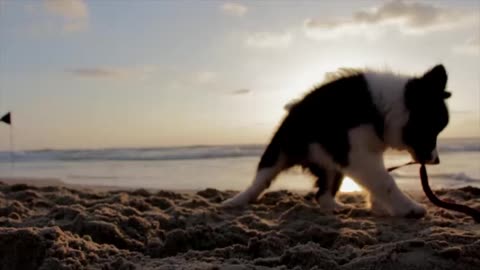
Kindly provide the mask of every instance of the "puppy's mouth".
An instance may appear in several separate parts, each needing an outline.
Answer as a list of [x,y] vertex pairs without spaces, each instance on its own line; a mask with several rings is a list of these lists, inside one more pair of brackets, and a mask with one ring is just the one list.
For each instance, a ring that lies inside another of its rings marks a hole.
[[438,156],[436,157],[435,158],[426,160],[422,159],[416,160],[418,162],[423,164],[434,165],[440,164],[440,160]]
[[426,154],[418,153],[410,149],[407,151],[409,151],[411,155],[415,162],[422,163],[420,164],[435,165],[440,164],[440,160],[436,150],[435,150],[430,153]]

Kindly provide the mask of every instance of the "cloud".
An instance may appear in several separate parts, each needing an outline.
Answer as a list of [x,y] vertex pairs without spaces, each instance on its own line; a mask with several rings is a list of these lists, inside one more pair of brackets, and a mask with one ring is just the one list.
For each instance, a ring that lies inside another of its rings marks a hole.
[[248,10],[249,9],[245,6],[241,4],[229,2],[222,4],[221,8],[223,12],[229,15],[242,17],[241,16],[245,15]]
[[293,35],[289,32],[255,32],[257,33],[252,33],[248,35],[245,41],[245,45],[249,47],[256,48],[285,48],[289,47],[293,39]]
[[472,19],[473,15],[457,10],[449,9],[422,2],[414,2],[399,0],[395,1],[384,2],[379,6],[366,10],[357,11],[347,18],[325,19],[321,19],[309,18],[304,21],[304,30],[307,36],[314,39],[324,39],[346,34],[364,34],[362,30],[379,28],[387,26],[392,26],[397,28],[402,32],[408,34],[419,34],[431,31],[450,29],[466,22]]
[[173,69],[162,70],[161,75],[165,77],[164,81],[170,88],[175,89],[190,89],[193,87],[201,87],[206,86],[211,87],[210,84],[215,82],[218,78],[218,73],[213,71],[204,70],[194,71],[189,71]]
[[98,67],[76,68],[64,70],[71,74],[79,77],[97,79],[145,79],[152,73],[157,69],[152,66],[145,66],[141,67]]
[[83,18],[88,17],[88,12],[86,4],[83,0],[45,0],[45,6],[48,11],[54,14],[62,16],[66,18],[71,19]]
[[458,45],[452,49],[454,52],[459,54],[472,55],[480,55],[480,35],[478,36],[472,37],[462,44]]
[[235,90],[229,93],[233,94],[231,95],[245,95],[251,93],[251,90],[249,89],[237,89],[239,90]]
[[50,14],[61,18],[63,22],[63,30],[67,32],[72,32],[84,30],[88,27],[88,20],[89,16],[87,4],[84,0],[44,0],[44,7],[46,11]]
[[72,74],[84,77],[115,77],[119,75],[119,73],[117,70],[109,68],[77,68],[75,69],[67,70],[67,72],[72,73]]
[[204,84],[212,82],[216,79],[217,75],[215,72],[209,71],[201,71],[200,72],[196,72],[193,76],[194,82],[202,84]]

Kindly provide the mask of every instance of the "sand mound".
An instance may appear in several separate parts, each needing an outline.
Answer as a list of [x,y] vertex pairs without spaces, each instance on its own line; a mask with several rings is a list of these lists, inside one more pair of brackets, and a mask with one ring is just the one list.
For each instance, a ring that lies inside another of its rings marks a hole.
[[[434,207],[423,200],[429,207],[429,215],[421,220],[373,217],[365,206],[365,197],[360,194],[340,194],[340,200],[350,207],[335,214],[325,214],[312,199],[311,193],[304,196],[284,191],[269,192],[256,203],[244,209],[221,209],[217,204],[235,193],[208,189],[192,194],[183,194],[166,191],[151,193],[145,190],[98,192],[91,190],[80,190],[63,187],[35,187],[22,184],[10,185],[0,184],[0,269],[142,269],[390,269],[477,269],[480,264],[480,228],[469,217]],[[480,189],[468,187],[460,189],[436,191],[443,198],[480,208]]]

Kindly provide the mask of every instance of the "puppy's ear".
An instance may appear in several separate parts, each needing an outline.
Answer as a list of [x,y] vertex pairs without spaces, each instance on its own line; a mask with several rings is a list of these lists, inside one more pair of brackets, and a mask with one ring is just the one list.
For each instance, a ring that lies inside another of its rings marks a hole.
[[442,91],[440,92],[444,93],[447,81],[448,78],[447,73],[443,65],[439,64],[428,71],[423,75],[421,79],[425,84],[426,85],[430,85],[432,90],[437,92],[438,91]]

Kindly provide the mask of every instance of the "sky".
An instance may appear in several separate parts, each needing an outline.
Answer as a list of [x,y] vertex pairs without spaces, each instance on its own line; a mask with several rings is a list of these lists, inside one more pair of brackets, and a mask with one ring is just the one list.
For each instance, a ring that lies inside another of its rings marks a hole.
[[[418,76],[438,63],[444,64],[449,75],[448,89],[454,94],[448,102],[452,119],[441,137],[480,137],[480,1],[473,0],[405,1],[235,1],[160,1],[146,0],[128,1],[48,0],[44,1],[0,0],[0,115],[12,110],[14,143],[16,149],[43,149],[133,147],[154,147],[158,146],[267,143],[285,114],[284,105],[302,95],[324,79],[325,74],[342,67],[385,69]],[[0,150],[9,150],[9,127],[2,124],[0,128]]]

